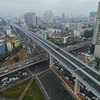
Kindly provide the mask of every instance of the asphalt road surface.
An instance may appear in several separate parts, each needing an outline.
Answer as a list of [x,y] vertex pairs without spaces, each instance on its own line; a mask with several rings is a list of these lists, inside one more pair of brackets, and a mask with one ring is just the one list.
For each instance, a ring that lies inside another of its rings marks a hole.
[[44,61],[36,64],[29,67],[30,71],[34,74],[41,72],[49,68],[49,60],[45,61]]
[[74,100],[72,97],[67,91],[63,85],[61,81],[57,76],[52,70],[48,70],[50,71],[47,71],[39,75],[38,76],[38,77],[40,80],[42,84],[50,99],[51,100]]

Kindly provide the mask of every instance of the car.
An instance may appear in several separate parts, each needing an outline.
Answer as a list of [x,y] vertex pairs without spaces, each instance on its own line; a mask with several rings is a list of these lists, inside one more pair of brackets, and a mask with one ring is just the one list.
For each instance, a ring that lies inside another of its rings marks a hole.
[[16,66],[11,69],[13,70],[17,69],[16,68]]
[[47,55],[44,57],[47,58],[49,56]]
[[6,86],[5,82],[4,84],[3,82],[2,87]]
[[24,76],[28,76],[28,74],[29,73],[25,72],[21,74]]
[[61,67],[61,71],[65,71],[62,69]]
[[4,73],[7,73],[8,71],[9,70],[5,70]]
[[59,46],[58,48],[57,44],[55,49],[58,51],[59,50]]
[[10,78],[8,81],[8,83],[11,83],[13,80],[13,78]]
[[67,80],[70,80],[68,79],[70,78],[66,77]]
[[71,80],[68,81],[72,84],[74,82]]
[[13,78],[13,81],[17,81],[18,79],[18,77]]
[[5,68],[0,68],[0,70],[3,70]]
[[85,94],[83,93],[82,94],[85,98]]
[[87,88],[85,88],[87,92],[90,92],[90,89],[86,87]]
[[18,67],[21,67],[23,65],[18,65]]
[[88,100],[92,100],[90,98],[86,96],[86,99]]
[[1,80],[3,82],[8,80],[8,77],[6,77]]

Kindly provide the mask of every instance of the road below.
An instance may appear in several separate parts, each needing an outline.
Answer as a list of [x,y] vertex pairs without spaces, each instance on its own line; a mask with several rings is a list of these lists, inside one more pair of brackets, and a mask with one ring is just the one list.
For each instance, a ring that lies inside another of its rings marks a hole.
[[51,70],[47,71],[39,75],[38,76],[38,77],[42,84],[50,99],[51,100],[74,100],[70,94],[68,92],[63,85],[62,81],[58,78],[56,74]]

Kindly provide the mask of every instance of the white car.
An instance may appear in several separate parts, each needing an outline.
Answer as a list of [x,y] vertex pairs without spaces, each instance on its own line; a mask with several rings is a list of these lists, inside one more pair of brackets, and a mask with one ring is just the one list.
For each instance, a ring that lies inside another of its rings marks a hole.
[[5,82],[3,85],[2,83],[2,87],[6,86]]
[[28,74],[29,73],[25,72],[21,75],[26,76],[28,76]]
[[8,71],[9,70],[5,70],[4,73],[7,73]]

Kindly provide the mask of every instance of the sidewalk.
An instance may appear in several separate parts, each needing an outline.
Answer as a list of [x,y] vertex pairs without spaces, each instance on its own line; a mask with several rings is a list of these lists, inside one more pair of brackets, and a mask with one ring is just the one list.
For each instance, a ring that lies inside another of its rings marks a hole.
[[28,84],[23,92],[20,97],[19,100],[22,100],[28,89],[32,83],[34,78],[33,76],[32,78]]

